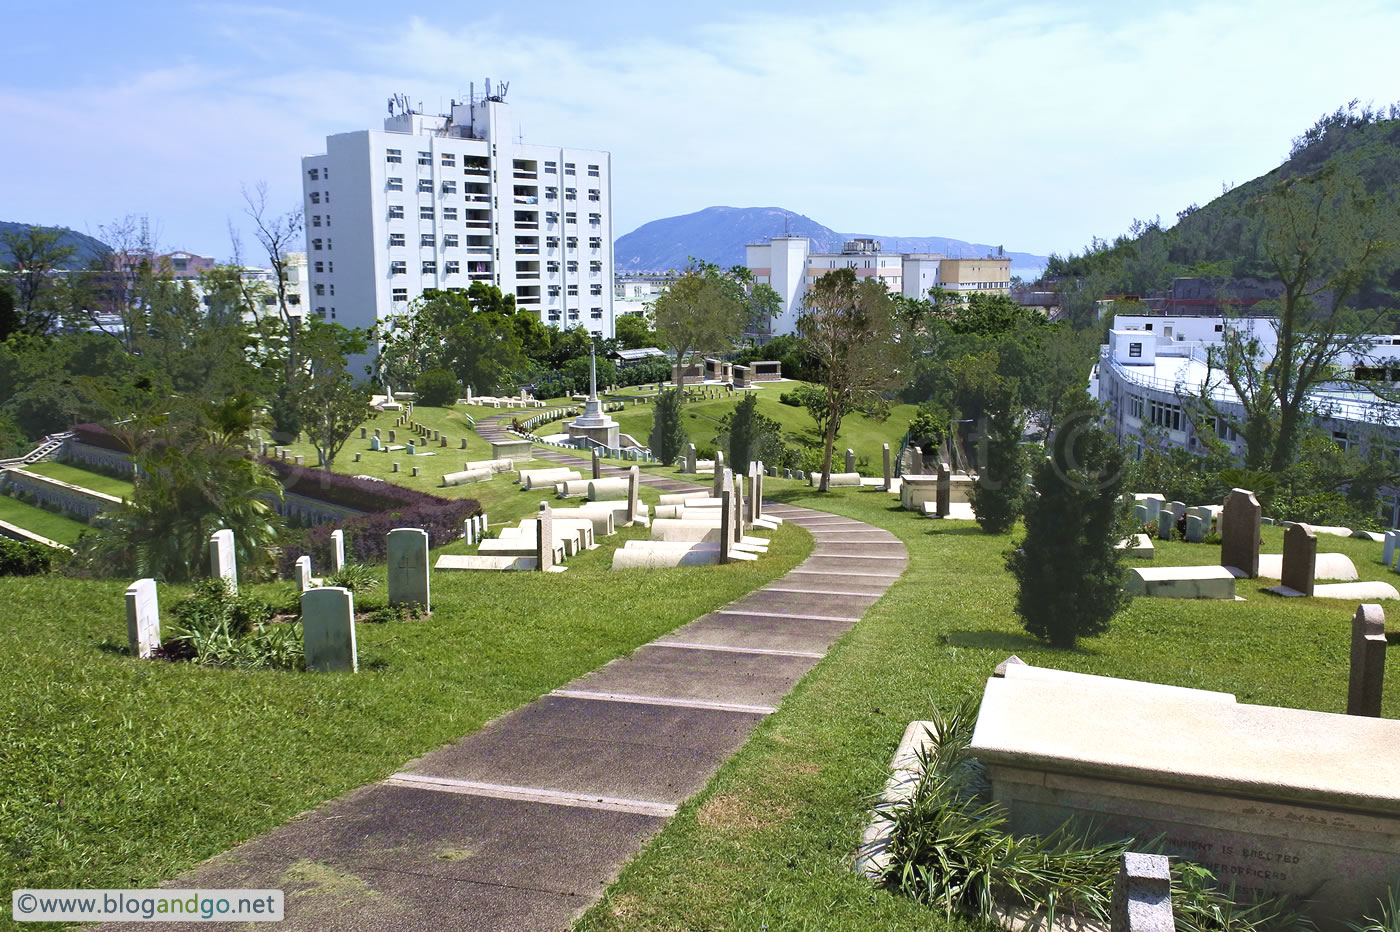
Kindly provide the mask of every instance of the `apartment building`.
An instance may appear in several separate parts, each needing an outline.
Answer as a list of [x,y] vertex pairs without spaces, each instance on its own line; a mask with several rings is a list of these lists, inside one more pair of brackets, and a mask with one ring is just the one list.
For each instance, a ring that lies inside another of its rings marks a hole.
[[561,328],[580,326],[601,337],[613,336],[613,250],[610,153],[603,151],[530,144],[511,138],[512,123],[504,86],[453,104],[448,114],[423,114],[400,95],[391,99],[383,130],[362,130],[327,136],[325,153],[302,158],[311,312],[349,327],[366,327],[407,312],[411,302],[428,289],[465,291],[474,281],[487,282],[515,295],[518,308],[537,314],[544,324]]
[[963,294],[978,293],[1008,294],[1010,287],[1010,259],[1006,257],[956,258],[938,255],[885,252],[878,240],[858,238],[845,242],[840,253],[813,253],[808,237],[774,236],[770,242],[746,245],[746,262],[756,281],[773,287],[782,298],[782,309],[773,322],[772,333],[776,335],[795,332],[806,291],[820,276],[836,269],[849,268],[859,277],[879,279],[890,291],[914,298],[926,297],[930,288],[941,287]]

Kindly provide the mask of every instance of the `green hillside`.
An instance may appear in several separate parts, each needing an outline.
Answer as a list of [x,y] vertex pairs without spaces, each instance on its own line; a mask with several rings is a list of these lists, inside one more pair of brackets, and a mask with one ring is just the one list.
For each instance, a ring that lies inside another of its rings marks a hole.
[[[106,244],[91,236],[62,227],[41,226],[41,229],[49,230],[61,234],[63,245],[72,247],[75,251],[73,257],[62,266],[71,269],[87,268],[92,260],[108,254],[111,250]],[[9,221],[0,221],[0,234],[11,233],[21,233],[30,228],[31,224]],[[0,237],[0,266],[12,261],[12,255],[4,240]]]

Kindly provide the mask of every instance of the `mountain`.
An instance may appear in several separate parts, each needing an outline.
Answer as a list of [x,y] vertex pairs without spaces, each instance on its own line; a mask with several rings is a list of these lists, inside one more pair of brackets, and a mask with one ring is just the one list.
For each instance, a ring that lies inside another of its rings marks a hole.
[[[62,234],[62,243],[76,249],[73,258],[63,265],[64,268],[86,268],[92,259],[105,255],[111,251],[107,245],[93,237],[63,227],[41,227]],[[0,221],[0,234],[11,233],[21,233],[29,228],[31,224],[8,221]],[[0,264],[10,263],[12,255],[4,240],[0,238]]]
[[[689,214],[654,220],[615,240],[615,264],[618,271],[660,271],[683,268],[691,256],[727,267],[745,263],[745,244],[765,242],[774,235],[807,236],[816,252],[840,252],[843,243],[858,236],[880,240],[887,251],[898,252],[939,253],[950,256],[984,256],[995,252],[997,247],[942,237],[919,237],[839,233],[806,216],[780,208],[742,208],[714,206]],[[1033,278],[1045,267],[1047,257],[1010,251],[1013,273]]]

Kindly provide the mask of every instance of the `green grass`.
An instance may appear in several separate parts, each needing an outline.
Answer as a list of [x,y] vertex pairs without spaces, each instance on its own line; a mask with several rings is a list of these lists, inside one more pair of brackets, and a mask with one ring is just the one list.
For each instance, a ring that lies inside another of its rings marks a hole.
[[59,514],[20,501],[6,495],[0,495],[0,519],[60,543],[73,545],[82,531],[89,530],[88,525]]
[[[757,730],[744,747],[627,867],[605,898],[580,921],[578,930],[821,930],[829,932],[976,928],[972,923],[947,919],[892,893],[874,889],[850,870],[872,797],[882,789],[890,757],[907,723],[982,687],[995,665],[1013,652],[1031,664],[1235,693],[1242,702],[1344,712],[1352,602],[1277,598],[1264,592],[1268,581],[1240,581],[1244,603],[1138,599],[1115,620],[1111,631],[1071,652],[1048,649],[1024,634],[1013,611],[1015,585],[1003,565],[1003,554],[1018,536],[985,536],[972,522],[934,521],[892,509],[889,495],[846,489],[827,495],[769,489],[769,496],[850,515],[891,529],[908,545],[912,561],[905,575]],[[1364,579],[1397,580],[1379,561],[1379,543],[1319,536],[1320,550],[1348,553]],[[1158,542],[1157,564],[1218,564],[1219,546]],[[1282,530],[1265,527],[1266,551],[1281,552]],[[1383,704],[1386,717],[1400,716],[1400,693],[1389,691]],[[1391,616],[1400,620],[1400,603],[1387,604]]]
[[[124,581],[86,581],[58,577],[0,578],[0,597],[10,608],[0,632],[0,661],[6,672],[0,699],[0,887],[142,887],[155,885],[326,800],[392,773],[410,759],[479,728],[483,723],[761,585],[799,562],[811,548],[807,533],[785,525],[765,559],[726,566],[612,573],[611,549],[643,530],[630,530],[571,560],[566,574],[440,573],[433,577],[434,614],[424,621],[356,626],[362,673],[344,676],[215,669],[125,657]],[[290,583],[250,587],[278,604],[294,599]],[[161,586],[164,617],[185,587]],[[382,599],[383,585],[360,606]]]
[[26,471],[32,472],[87,489],[121,498],[130,498],[133,493],[133,484],[130,480],[117,478],[62,462],[44,461],[24,467]]

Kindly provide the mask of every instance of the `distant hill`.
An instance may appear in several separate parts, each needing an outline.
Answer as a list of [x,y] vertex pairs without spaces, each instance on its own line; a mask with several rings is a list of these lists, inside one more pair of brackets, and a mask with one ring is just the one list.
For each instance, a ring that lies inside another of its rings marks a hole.
[[[43,227],[63,234],[63,242],[75,249],[75,256],[63,267],[70,268],[86,268],[92,259],[105,255],[111,251],[109,247],[96,238],[66,228],[56,227]],[[0,233],[22,232],[29,228],[31,224],[8,221],[0,221]],[[0,263],[7,263],[12,260],[12,256],[3,239],[0,239]]]
[[[683,268],[691,256],[727,267],[745,262],[745,244],[764,242],[774,235],[805,236],[812,240],[814,252],[839,252],[844,242],[858,236],[880,240],[886,250],[894,252],[919,252],[940,253],[950,256],[986,256],[998,247],[943,237],[921,237],[839,233],[806,216],[780,208],[742,208],[714,206],[689,214],[654,220],[615,240],[615,262],[617,271],[660,271]],[[1044,268],[1048,257],[1009,251],[1013,273],[1032,278]]]

